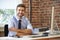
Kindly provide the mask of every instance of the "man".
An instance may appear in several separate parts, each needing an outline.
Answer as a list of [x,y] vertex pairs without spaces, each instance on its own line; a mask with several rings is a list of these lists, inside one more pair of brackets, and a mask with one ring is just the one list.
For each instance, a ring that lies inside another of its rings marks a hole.
[[[27,35],[31,35],[32,33],[33,28],[32,27],[30,23],[26,17],[24,16],[25,10],[26,9],[24,5],[25,4],[19,4],[18,6],[17,4],[16,12],[16,16],[13,16],[11,20],[9,21],[8,26],[9,33],[8,36],[10,37],[14,37],[15,36],[19,37]],[[21,26],[20,30],[18,27],[19,20],[21,20],[21,24],[19,24]]]

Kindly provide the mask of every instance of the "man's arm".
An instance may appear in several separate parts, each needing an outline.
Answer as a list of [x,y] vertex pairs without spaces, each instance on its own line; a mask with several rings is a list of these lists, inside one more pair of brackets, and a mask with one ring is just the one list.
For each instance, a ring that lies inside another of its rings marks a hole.
[[18,30],[18,33],[15,35],[19,36],[22,36],[31,35],[32,33],[31,29],[25,29],[23,30]]
[[15,27],[13,27],[9,28],[9,30],[17,33],[15,34],[19,36],[22,35],[28,35],[32,34],[32,33],[31,29],[22,29],[24,30],[13,28]]

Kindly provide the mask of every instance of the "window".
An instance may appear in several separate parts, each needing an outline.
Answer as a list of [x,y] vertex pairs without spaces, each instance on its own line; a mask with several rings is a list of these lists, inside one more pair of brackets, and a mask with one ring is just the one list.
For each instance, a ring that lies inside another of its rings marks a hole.
[[0,0],[0,24],[7,24],[8,20],[14,15],[16,7],[16,5],[22,3],[22,0]]

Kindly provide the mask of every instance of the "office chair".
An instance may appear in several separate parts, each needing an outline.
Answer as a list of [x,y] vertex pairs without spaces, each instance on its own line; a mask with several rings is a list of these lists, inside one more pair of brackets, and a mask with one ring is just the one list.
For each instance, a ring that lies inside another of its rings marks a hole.
[[4,36],[8,36],[8,31],[9,33],[8,28],[8,24],[5,24],[4,29]]

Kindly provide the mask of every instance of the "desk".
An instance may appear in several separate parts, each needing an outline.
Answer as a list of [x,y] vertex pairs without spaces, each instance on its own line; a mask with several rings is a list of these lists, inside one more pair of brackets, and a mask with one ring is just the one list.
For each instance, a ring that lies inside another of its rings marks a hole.
[[0,37],[0,40],[60,40],[60,35],[56,35],[52,36],[48,36],[44,37],[32,38],[21,38],[9,37]]
[[[12,39],[17,40],[15,39],[19,39],[23,40],[21,39],[26,40],[24,39],[31,40],[60,40],[60,34],[58,35],[50,35],[45,37],[41,37],[31,38],[19,38],[9,37],[0,37],[0,39],[6,40],[4,39],[10,39],[8,40]],[[3,32],[4,32],[4,27],[1,28],[0,26],[0,31]],[[1,36],[2,32],[0,35]],[[30,36],[32,36],[31,34]]]
[[[9,37],[0,37],[0,40],[60,40],[60,35],[50,35],[52,36],[40,37],[34,38],[30,38],[24,37],[26,38],[21,38]],[[31,36],[31,35],[30,34],[30,36]]]

